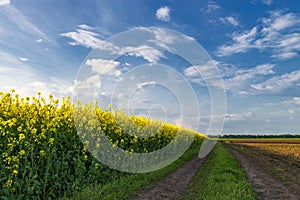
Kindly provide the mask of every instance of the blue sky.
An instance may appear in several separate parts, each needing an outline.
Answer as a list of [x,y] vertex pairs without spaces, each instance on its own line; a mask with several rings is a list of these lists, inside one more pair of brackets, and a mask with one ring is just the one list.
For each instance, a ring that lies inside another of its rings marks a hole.
[[[38,90],[46,94],[51,93],[58,97],[74,94],[74,86],[82,84],[78,78],[85,78],[85,85],[92,79],[97,81],[99,77],[76,77],[83,62],[93,65],[98,60],[87,59],[91,52],[109,45],[104,41],[118,33],[135,28],[143,29],[154,34],[158,42],[162,38],[160,46],[171,44],[162,32],[149,31],[147,27],[158,27],[174,30],[187,36],[201,45],[207,51],[211,58],[210,64],[217,67],[224,83],[227,98],[226,105],[227,109],[223,116],[212,116],[216,119],[225,117],[224,133],[258,134],[281,133],[289,133],[298,134],[300,129],[300,1],[261,0],[225,1],[177,1],[173,0],[165,1],[112,1],[46,0],[40,1],[0,0],[0,91],[8,91],[13,88],[22,95],[35,95]],[[100,97],[113,90],[111,78],[119,80],[132,65],[157,63],[170,65],[189,81],[196,93],[201,114],[200,131],[206,133],[211,113],[210,95],[203,85],[203,79],[195,76],[192,66],[175,56],[153,49],[149,51],[133,50],[127,47],[126,51],[134,52],[110,62],[111,70],[99,92]],[[149,79],[143,82],[129,82],[131,76],[127,76],[127,81],[124,85],[132,83],[140,90],[132,96],[131,105],[135,104],[134,108],[142,113],[145,108],[151,106],[151,113],[176,124],[176,112],[178,107],[173,93],[163,92],[163,88],[155,87],[156,82]],[[121,99],[125,97],[119,93],[114,93]],[[188,104],[192,103],[186,97],[184,101]],[[98,68],[92,72],[104,72]],[[144,93],[147,86],[148,96]],[[108,64],[102,60],[100,64]],[[152,100],[148,100],[150,93]],[[221,86],[215,83],[214,87]]]

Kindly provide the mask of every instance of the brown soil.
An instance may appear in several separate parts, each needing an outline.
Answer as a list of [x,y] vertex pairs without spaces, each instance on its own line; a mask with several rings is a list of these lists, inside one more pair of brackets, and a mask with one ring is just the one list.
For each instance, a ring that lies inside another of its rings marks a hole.
[[252,186],[254,191],[257,195],[257,199],[269,200],[279,200],[283,199],[296,200],[300,200],[300,185],[299,181],[300,169],[299,163],[295,160],[288,159],[283,156],[279,156],[266,151],[260,150],[256,148],[247,146],[239,145],[225,145],[235,156],[240,163],[246,174],[248,180]]
[[134,198],[132,199],[137,200],[151,200],[170,199],[174,199],[178,198],[181,193],[185,190],[199,169],[201,165],[205,162],[206,158],[199,159],[198,155],[196,156],[195,156],[190,160],[169,174],[161,180],[157,182],[153,185],[153,187],[146,191],[140,193]]

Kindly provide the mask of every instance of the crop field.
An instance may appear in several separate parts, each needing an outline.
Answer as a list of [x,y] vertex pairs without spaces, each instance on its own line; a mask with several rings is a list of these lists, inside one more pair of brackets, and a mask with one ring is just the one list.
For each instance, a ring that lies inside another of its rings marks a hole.
[[[267,176],[268,178],[263,179],[264,183],[264,187],[257,185],[253,184],[254,189],[263,191],[266,193],[274,188],[276,184],[281,186],[278,190],[285,194],[292,193],[297,195],[295,196],[299,196],[300,186],[300,159],[299,155],[300,149],[300,144],[298,139],[232,139],[226,140],[228,139],[224,140],[231,148],[237,151],[243,155],[249,162],[245,164],[244,168],[249,168],[258,172],[256,176]],[[249,174],[256,173],[250,170]],[[273,197],[275,199],[275,193]],[[295,199],[290,197],[288,198]]]
[[[113,180],[114,177],[126,176],[126,173],[111,169],[94,158],[86,147],[90,142],[94,142],[93,146],[96,150],[100,150],[100,142],[96,135],[90,134],[77,134],[77,129],[91,122],[86,115],[81,116],[76,115],[82,118],[79,125],[75,128],[74,117],[75,107],[70,102],[70,98],[64,98],[60,100],[54,99],[51,94],[48,99],[41,98],[40,93],[35,97],[31,97],[21,98],[12,91],[8,93],[0,93],[0,151],[1,155],[0,168],[0,195],[1,199],[56,199],[65,195],[71,194],[75,191],[81,191],[86,184],[103,184]],[[122,124],[133,122],[136,126],[133,127],[138,129],[147,125],[160,126],[160,130],[156,135],[146,138],[138,138],[128,134],[117,125],[113,113],[107,110],[103,110],[96,105],[95,110],[100,127],[112,144],[112,148],[120,147],[126,152],[138,152],[142,153],[158,149],[169,143],[177,132],[195,136],[200,140],[206,137],[192,130],[182,129],[177,126],[147,119],[139,116],[126,116],[120,112],[117,115],[122,117]],[[77,105],[76,110],[82,114],[89,111],[90,105],[82,105],[81,107]],[[147,128],[142,130],[147,133]],[[95,129],[93,133],[99,129]]]

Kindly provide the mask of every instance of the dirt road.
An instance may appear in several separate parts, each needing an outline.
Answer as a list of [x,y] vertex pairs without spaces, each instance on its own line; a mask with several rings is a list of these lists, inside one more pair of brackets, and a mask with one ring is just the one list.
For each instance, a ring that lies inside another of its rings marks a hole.
[[196,155],[190,160],[172,172],[163,179],[155,183],[154,183],[153,187],[146,191],[140,193],[132,200],[155,200],[168,199],[173,200],[179,197],[179,196],[187,187],[199,169],[201,165],[205,162],[206,158],[199,159],[198,155]]
[[[262,200],[300,200],[300,196],[296,193],[297,191],[293,190],[287,186],[283,185],[281,181],[268,174],[258,163],[260,162],[254,160],[249,156],[243,154],[237,150],[232,148],[227,145],[224,146],[229,149],[235,156],[241,165],[246,174],[248,180],[252,186],[255,193],[256,193],[257,199]],[[300,185],[299,190],[300,192]]]

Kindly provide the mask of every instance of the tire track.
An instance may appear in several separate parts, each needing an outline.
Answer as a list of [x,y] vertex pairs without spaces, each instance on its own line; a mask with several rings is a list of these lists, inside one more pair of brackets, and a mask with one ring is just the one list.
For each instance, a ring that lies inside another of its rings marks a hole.
[[141,192],[137,196],[132,199],[135,200],[155,200],[166,199],[171,200],[176,199],[180,196],[179,195],[183,193],[188,186],[191,181],[205,161],[206,161],[207,157],[200,159],[197,153],[197,155],[169,174],[166,177],[159,181],[155,183],[154,184],[149,190]]
[[241,165],[246,174],[247,178],[253,189],[256,194],[258,200],[300,200],[300,197],[297,197],[288,187],[284,186],[281,182],[265,172],[261,167],[246,156],[238,151],[225,144],[223,144],[226,148],[232,152]]

